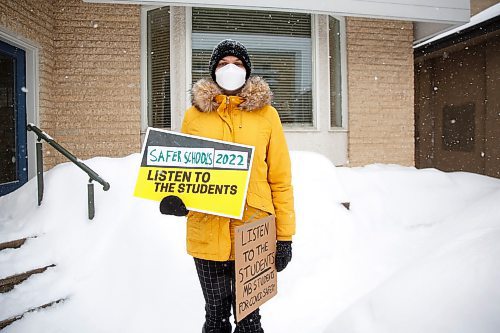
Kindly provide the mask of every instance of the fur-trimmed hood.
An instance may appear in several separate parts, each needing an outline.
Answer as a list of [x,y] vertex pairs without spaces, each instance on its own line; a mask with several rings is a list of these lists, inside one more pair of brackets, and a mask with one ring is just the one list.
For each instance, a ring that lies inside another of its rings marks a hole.
[[[272,93],[266,81],[262,77],[256,76],[252,76],[247,81],[241,90],[236,95],[243,99],[243,101],[239,106],[240,110],[249,111],[256,110],[270,104],[272,99]],[[217,110],[220,104],[216,100],[216,96],[224,94],[221,88],[211,79],[201,79],[194,84],[192,88],[192,104],[199,110],[203,112],[211,112]]]

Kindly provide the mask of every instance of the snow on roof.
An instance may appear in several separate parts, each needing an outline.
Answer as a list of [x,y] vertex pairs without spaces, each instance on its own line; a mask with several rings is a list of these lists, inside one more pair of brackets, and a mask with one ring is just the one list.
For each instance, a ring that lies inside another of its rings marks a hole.
[[453,29],[449,30],[437,35],[414,46],[415,49],[427,44],[437,41],[453,34],[457,34],[462,31],[480,24],[488,20],[500,15],[500,3],[492,6],[486,9],[471,17],[469,22],[463,25],[456,27]]

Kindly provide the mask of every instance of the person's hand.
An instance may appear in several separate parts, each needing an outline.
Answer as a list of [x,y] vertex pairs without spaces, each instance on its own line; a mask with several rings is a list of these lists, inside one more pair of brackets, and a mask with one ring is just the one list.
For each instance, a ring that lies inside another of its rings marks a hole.
[[161,213],[167,215],[181,216],[185,216],[187,215],[189,211],[187,210],[185,205],[182,200],[179,197],[172,195],[165,197],[161,200],[159,208]]
[[277,241],[276,248],[276,255],[275,262],[276,270],[279,272],[286,268],[286,267],[291,260],[292,258],[292,241]]

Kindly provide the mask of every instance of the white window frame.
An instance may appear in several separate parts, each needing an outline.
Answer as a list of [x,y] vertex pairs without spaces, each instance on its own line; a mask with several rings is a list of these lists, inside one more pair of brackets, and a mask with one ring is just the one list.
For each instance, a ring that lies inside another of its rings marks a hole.
[[[340,27],[340,40],[341,74],[341,126],[331,126],[332,121],[331,116],[331,111],[330,109],[328,121],[330,127],[329,131],[336,132],[348,132],[348,100],[347,59],[347,48],[346,43],[347,39],[346,28],[346,21],[345,17],[341,17],[333,15],[329,15],[338,20]],[[331,104],[331,95],[329,92],[328,97],[329,106]],[[329,26],[327,30],[328,36],[328,43],[330,40],[329,36],[330,31]],[[330,80],[330,76],[328,76],[328,86],[330,87],[331,83]],[[329,73],[331,70],[330,63],[328,60],[328,67]]]
[[[328,15],[311,13],[312,69],[313,124],[296,125],[298,124],[283,125],[290,146],[303,150],[309,150],[323,153],[337,165],[347,165],[348,119],[348,79],[346,34],[346,17],[332,16],[340,21],[341,86],[342,127],[331,127],[330,96],[329,54]],[[170,6],[171,13],[170,20],[170,44],[171,50],[170,54],[171,70],[171,95],[171,130],[177,131],[181,128],[184,111],[191,106],[191,98],[190,94],[192,75],[192,52],[191,48],[192,28],[192,6]],[[147,90],[147,11],[160,6],[142,6],[141,19],[141,129],[144,133],[148,125]],[[320,89],[322,84],[327,85],[327,89]]]
[[[192,7],[186,7],[185,32],[186,30],[185,47],[186,57],[185,68],[186,74],[185,79],[185,83],[187,87],[191,87],[192,83]],[[191,105],[191,91],[190,89],[186,95],[186,108]]]

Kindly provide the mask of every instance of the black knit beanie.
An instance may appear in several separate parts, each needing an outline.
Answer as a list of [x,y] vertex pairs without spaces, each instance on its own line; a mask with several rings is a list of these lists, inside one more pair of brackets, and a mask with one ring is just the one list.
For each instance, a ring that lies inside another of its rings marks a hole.
[[214,49],[211,56],[209,67],[210,74],[213,80],[216,81],[215,73],[217,66],[218,62],[223,58],[229,55],[234,56],[241,60],[246,70],[246,79],[248,79],[250,75],[251,71],[251,62],[247,51],[244,45],[237,41],[229,39],[227,39],[220,42]]

